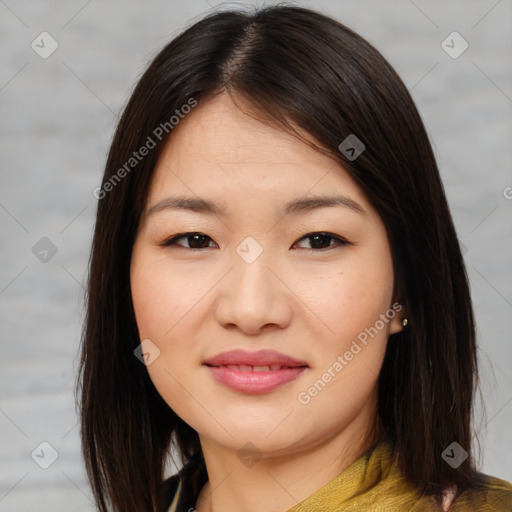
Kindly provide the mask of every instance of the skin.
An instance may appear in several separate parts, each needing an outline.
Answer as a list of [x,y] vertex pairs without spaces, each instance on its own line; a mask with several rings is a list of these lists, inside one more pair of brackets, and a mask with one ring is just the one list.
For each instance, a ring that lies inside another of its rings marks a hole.
[[[293,136],[261,122],[241,111],[226,93],[202,102],[174,129],[154,172],[145,209],[133,249],[131,264],[131,289],[140,339],[150,339],[161,353],[147,368],[154,385],[169,406],[199,434],[209,477],[196,506],[198,512],[216,511],[275,512],[288,510],[330,481],[376,442],[377,381],[389,335],[401,330],[403,311],[385,324],[335,377],[305,405],[296,397],[312,386],[350,347],[359,334],[376,323],[381,314],[392,309],[394,279],[391,252],[384,224],[363,193],[337,161],[316,151]],[[213,379],[203,360],[230,349],[273,349],[307,362],[310,367],[295,380],[263,395],[250,395],[224,387]],[[284,216],[279,211],[291,199],[336,193],[349,197],[364,209],[364,215],[338,205]],[[214,200],[226,206],[226,214],[199,213],[181,209],[163,209],[148,215],[149,208],[174,193]],[[253,237],[264,251],[249,264],[235,250],[247,236]],[[160,243],[182,232],[200,232],[208,237],[191,246],[195,241],[182,237],[178,245],[163,247]],[[325,231],[350,242],[342,246],[333,238],[323,238],[318,246],[307,235]],[[244,456],[255,456],[253,465],[237,455],[249,441],[254,447],[243,451]]]

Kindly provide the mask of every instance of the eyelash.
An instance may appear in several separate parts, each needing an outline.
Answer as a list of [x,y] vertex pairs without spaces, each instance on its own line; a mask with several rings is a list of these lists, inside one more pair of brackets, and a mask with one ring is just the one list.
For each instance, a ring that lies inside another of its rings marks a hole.
[[[326,238],[334,239],[337,243],[321,249],[303,249],[307,251],[318,252],[323,252],[339,246],[354,245],[350,242],[338,236],[328,232],[312,232],[298,239],[297,242],[317,236],[328,237]],[[186,232],[171,237],[158,244],[159,246],[164,247],[178,246],[178,247],[194,251],[201,251],[210,247],[200,248],[194,248],[182,246],[176,242],[182,238],[186,238],[197,235],[204,236],[208,239],[213,241],[209,236],[199,232]]]

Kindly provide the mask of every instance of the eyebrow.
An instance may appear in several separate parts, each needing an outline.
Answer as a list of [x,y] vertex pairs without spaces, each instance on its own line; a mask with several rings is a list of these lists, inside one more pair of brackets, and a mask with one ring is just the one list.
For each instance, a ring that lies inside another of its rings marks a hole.
[[[317,196],[297,199],[287,202],[281,211],[283,215],[292,215],[303,214],[320,208],[331,207],[342,207],[361,215],[367,215],[366,210],[358,203],[348,197],[341,195],[331,195],[329,196]],[[199,213],[221,215],[225,215],[228,213],[226,208],[215,201],[204,199],[199,197],[173,196],[163,199],[147,209],[146,216],[149,216],[157,212],[168,209],[187,210]]]

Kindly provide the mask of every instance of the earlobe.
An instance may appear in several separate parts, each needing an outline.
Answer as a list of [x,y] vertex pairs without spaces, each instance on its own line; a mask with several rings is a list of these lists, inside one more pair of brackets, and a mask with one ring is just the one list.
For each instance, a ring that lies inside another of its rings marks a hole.
[[391,320],[390,325],[390,334],[394,334],[400,332],[404,330],[408,324],[408,319],[404,316],[401,318],[397,316],[396,316]]

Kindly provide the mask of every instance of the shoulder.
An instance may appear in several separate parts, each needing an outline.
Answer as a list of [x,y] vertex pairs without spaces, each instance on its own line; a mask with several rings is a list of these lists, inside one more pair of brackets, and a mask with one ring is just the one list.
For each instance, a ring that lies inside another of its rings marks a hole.
[[483,474],[478,474],[481,485],[477,488],[467,489],[458,496],[454,501],[453,506],[448,509],[455,512],[464,511],[480,511],[484,512],[489,511],[512,512],[512,483],[499,478]]

